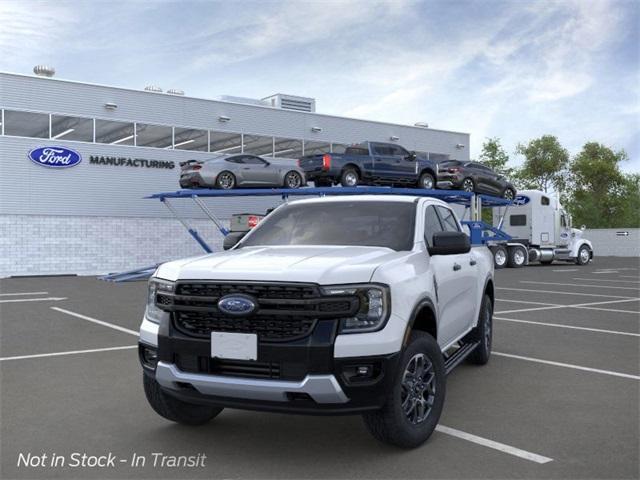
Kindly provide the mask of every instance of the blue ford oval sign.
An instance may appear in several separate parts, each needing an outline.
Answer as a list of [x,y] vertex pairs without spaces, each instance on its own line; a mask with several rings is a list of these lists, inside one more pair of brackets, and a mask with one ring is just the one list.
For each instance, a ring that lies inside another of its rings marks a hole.
[[77,151],[62,147],[40,147],[30,151],[28,155],[30,160],[39,165],[51,168],[67,168],[72,167],[78,164],[83,160],[81,156]]
[[513,202],[514,205],[519,206],[525,205],[529,203],[530,199],[528,196],[524,195],[517,195]]
[[217,306],[220,311],[229,315],[234,315],[238,316],[247,315],[253,312],[256,308],[256,302],[251,297],[243,295],[231,294],[223,297],[219,300]]

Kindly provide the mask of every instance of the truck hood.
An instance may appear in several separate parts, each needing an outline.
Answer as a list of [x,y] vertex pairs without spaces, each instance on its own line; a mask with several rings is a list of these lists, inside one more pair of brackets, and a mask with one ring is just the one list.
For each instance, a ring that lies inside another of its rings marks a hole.
[[383,264],[409,254],[409,252],[397,252],[392,249],[381,247],[345,246],[271,246],[269,247],[249,247],[193,258],[174,261],[163,264],[157,270],[155,276],[172,281],[184,279],[213,280],[280,281],[317,283],[325,285],[369,282],[376,268]]

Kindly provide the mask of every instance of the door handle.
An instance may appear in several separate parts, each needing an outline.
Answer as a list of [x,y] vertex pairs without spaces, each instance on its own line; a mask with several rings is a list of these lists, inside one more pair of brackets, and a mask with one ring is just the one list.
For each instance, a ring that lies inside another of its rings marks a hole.
[[454,271],[458,271],[462,268],[460,264],[456,263],[454,263],[453,268]]
[[478,262],[474,259],[471,259],[470,262],[470,266],[475,266],[477,263]]

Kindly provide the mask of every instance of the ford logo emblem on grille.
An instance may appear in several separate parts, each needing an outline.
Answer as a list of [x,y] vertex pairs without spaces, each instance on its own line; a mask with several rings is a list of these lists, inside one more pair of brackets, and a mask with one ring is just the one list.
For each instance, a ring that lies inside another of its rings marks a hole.
[[251,297],[245,295],[231,294],[223,297],[218,301],[217,306],[220,311],[229,315],[241,316],[248,315],[254,311],[257,306],[255,300]]

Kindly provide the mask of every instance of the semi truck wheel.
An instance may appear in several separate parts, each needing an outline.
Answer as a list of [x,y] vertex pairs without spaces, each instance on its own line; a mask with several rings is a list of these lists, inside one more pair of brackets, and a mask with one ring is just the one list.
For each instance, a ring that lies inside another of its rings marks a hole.
[[147,375],[143,374],[143,384],[146,397],[153,410],[161,416],[171,421],[192,426],[205,424],[218,415],[224,408],[219,408],[187,403],[170,396],[163,392],[157,381]]
[[508,259],[508,253],[506,248],[501,245],[490,247],[490,249],[493,254],[494,262],[494,268],[499,269],[503,268],[507,265]]
[[588,264],[591,258],[591,253],[589,248],[585,245],[582,245],[578,251],[578,254],[576,259],[576,263],[579,265],[584,265]]
[[393,387],[388,392],[385,406],[380,410],[363,415],[364,423],[372,435],[380,441],[404,448],[416,448],[429,438],[436,426],[441,414],[445,398],[446,376],[443,356],[435,339],[425,332],[413,331],[409,343],[402,353]]
[[507,262],[509,268],[519,268],[523,267],[526,263],[527,254],[526,250],[522,247],[518,246],[512,246],[508,248],[508,264]]

